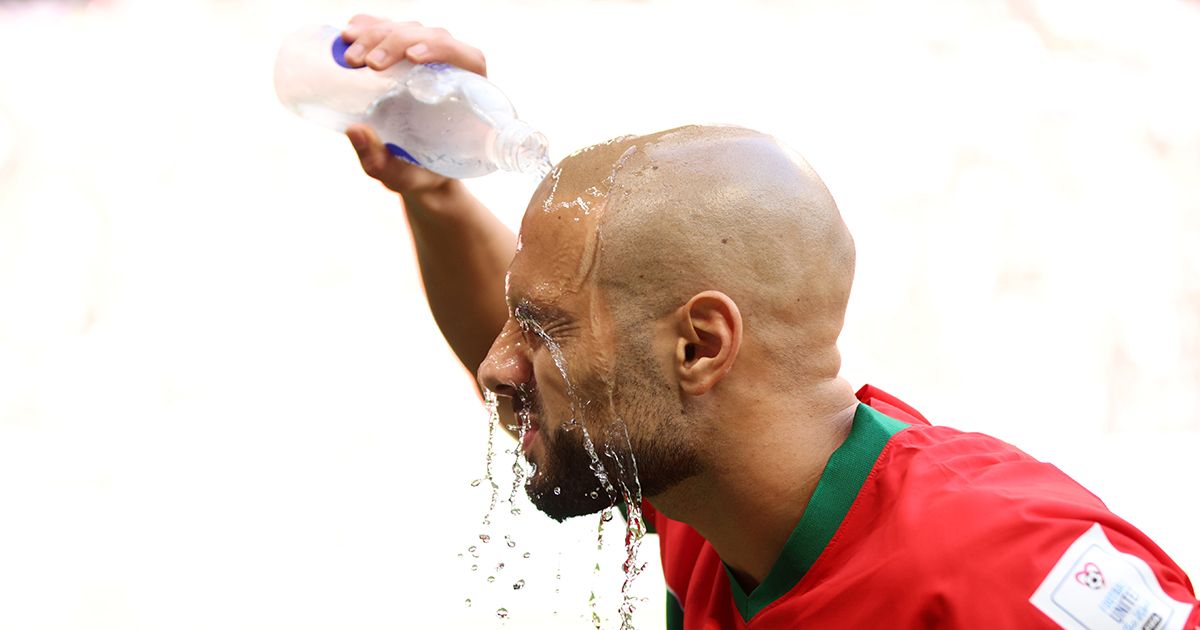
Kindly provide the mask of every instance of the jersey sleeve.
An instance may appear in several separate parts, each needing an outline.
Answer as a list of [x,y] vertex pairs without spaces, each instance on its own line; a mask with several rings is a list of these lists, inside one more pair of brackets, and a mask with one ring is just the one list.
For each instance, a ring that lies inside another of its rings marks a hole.
[[1048,570],[1029,600],[1032,605],[1060,626],[1067,628],[1142,628],[1158,630],[1196,630],[1200,625],[1200,609],[1188,576],[1159,548],[1141,532],[1127,523],[1114,518],[1105,523],[1077,524],[1086,527],[1078,537],[1071,539],[1065,549]]
[[928,613],[946,627],[1031,628],[1067,628],[1073,630],[1196,630],[1200,625],[1200,609],[1190,581],[1182,569],[1140,531],[1111,514],[1046,517],[1035,504],[1012,518],[999,517],[1000,525],[983,527],[974,542],[969,537],[948,549],[939,570],[949,573],[967,565],[958,582],[932,580],[934,586],[928,593]]
[[1197,598],[1186,573],[1145,534],[1106,508],[1102,501],[1057,469],[993,438],[936,428],[900,433],[900,453],[912,458],[902,467],[904,474],[888,476],[886,496],[909,497],[880,512],[882,521],[891,524],[895,555],[877,560],[892,588],[904,588],[910,595],[914,608],[904,607],[924,626],[1005,629],[1046,628],[1148,630],[1197,630]]

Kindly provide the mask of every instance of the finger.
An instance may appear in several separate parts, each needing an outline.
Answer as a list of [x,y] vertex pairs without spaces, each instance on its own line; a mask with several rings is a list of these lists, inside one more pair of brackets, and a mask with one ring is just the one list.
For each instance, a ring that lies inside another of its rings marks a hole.
[[348,42],[352,42],[358,38],[364,31],[378,23],[384,21],[382,18],[364,14],[358,14],[351,18],[342,32],[343,39]]
[[390,22],[380,22],[363,30],[346,50],[345,59],[351,66],[361,66],[365,64],[367,55],[383,40],[394,27]]
[[363,169],[366,174],[374,178],[379,178],[393,158],[375,133],[368,127],[364,125],[352,125],[346,129],[346,133],[352,144],[358,156]]
[[435,31],[430,38],[416,43],[405,50],[405,56],[415,63],[424,63],[443,62],[486,76],[486,61],[481,51],[460,41],[455,39],[443,30],[439,29],[430,29]]
[[366,55],[365,60],[368,65],[377,70],[382,70],[405,58],[406,49],[444,33],[442,29],[433,29],[424,27],[417,23],[410,24],[397,25],[388,32],[384,39],[377,43],[371,51]]

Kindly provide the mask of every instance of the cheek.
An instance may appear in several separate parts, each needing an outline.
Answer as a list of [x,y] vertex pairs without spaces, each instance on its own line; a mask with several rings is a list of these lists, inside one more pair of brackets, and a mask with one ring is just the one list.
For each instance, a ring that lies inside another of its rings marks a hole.
[[[532,366],[540,402],[544,408],[557,410],[565,408],[569,404],[568,387],[562,372],[548,351],[541,351],[533,358]],[[568,363],[567,368],[567,375],[572,376],[572,371]]]

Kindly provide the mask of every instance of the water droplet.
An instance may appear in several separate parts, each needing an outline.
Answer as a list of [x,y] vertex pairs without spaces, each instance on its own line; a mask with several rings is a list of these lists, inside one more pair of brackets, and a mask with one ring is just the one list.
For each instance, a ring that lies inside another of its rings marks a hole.
[[522,579],[518,579],[513,585],[513,589],[515,590],[519,590],[525,586],[525,581]]
[[560,495],[561,493],[561,489],[560,487],[556,487],[553,489],[553,493],[556,495]]
[[469,608],[472,604],[472,602],[470,598],[466,598],[468,599],[465,599],[465,606]]
[[509,536],[506,536],[506,543],[509,548],[515,548],[516,544],[516,542],[512,540]]
[[530,552],[525,552],[522,557],[526,559],[530,558]]
[[457,556],[457,558],[461,559],[463,558],[463,554],[462,553],[458,553]]
[[495,581],[495,577],[493,576],[488,576],[487,578],[487,582],[489,583],[493,583]]
[[488,543],[490,540],[490,536],[487,534],[481,534],[480,533],[479,538],[483,543]]
[[608,522],[612,520],[613,516],[611,510],[606,510],[602,512],[602,517],[603,521]]
[[497,617],[505,620],[508,616],[508,612],[506,608],[501,607],[497,611]]
[[471,487],[477,487],[481,484],[482,480],[481,479],[478,479],[474,480],[470,483]]
[[503,562],[499,562],[495,570],[500,571],[504,569],[505,565]]
[[593,499],[599,498],[598,497],[598,492],[594,490],[590,492],[589,497]]
[[495,457],[494,450],[494,439],[496,427],[500,422],[497,396],[490,390],[486,390],[484,394],[485,407],[489,413],[488,426],[487,453],[484,480],[489,483],[491,490],[491,495],[488,509],[481,522],[486,526],[490,524],[490,517],[497,504],[499,493],[499,488],[493,476],[493,465]]
[[521,509],[517,507],[513,507],[510,511],[511,514],[515,516],[519,516],[521,513]]
[[471,567],[471,571],[473,571],[474,572],[478,570],[478,566],[477,564],[473,564]]

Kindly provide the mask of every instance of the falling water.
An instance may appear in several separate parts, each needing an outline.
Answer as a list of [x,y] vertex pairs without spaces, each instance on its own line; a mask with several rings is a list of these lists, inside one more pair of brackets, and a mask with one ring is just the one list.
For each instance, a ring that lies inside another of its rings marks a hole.
[[[620,502],[625,505],[627,517],[625,543],[626,557],[622,565],[625,578],[621,588],[622,602],[619,610],[622,630],[631,630],[636,598],[632,597],[631,584],[646,566],[637,562],[637,555],[646,530],[641,510],[642,497],[636,462],[625,423],[616,416],[604,443],[604,455],[611,460],[615,470],[607,469],[586,426],[580,420],[580,409],[591,403],[580,399],[569,377],[565,360],[561,348],[535,321],[521,319],[522,328],[535,334],[543,340],[563,380],[570,405],[571,419],[563,425],[563,430],[580,429],[583,444],[590,461],[589,467],[612,504]],[[517,490],[526,478],[532,479],[537,470],[531,463],[527,473],[521,446],[530,423],[528,410],[518,414],[518,435],[513,464],[514,482],[508,499],[513,516],[521,513],[515,504]],[[492,496],[483,524],[488,526],[498,498],[498,488],[492,474],[495,425],[499,422],[496,397],[488,391],[484,396],[492,416],[489,425],[487,468],[485,478],[491,485]],[[544,155],[534,170],[539,179],[552,178],[551,189],[544,203],[544,210],[560,209],[553,205],[561,174]],[[594,186],[584,192],[592,197],[601,199],[612,189],[617,173],[637,148],[631,145],[614,165],[612,172],[603,183],[609,190],[602,191]],[[601,511],[597,532],[597,550],[602,550],[605,524],[613,518],[611,507]],[[602,621],[596,606],[597,599],[594,589],[589,596],[589,606],[594,627],[600,630]],[[558,204],[564,209],[578,208],[585,214],[589,213],[591,203],[578,196],[574,201]],[[499,608],[496,615],[503,620],[509,618],[507,609]],[[520,590],[526,584],[522,578],[513,583],[513,590]],[[560,569],[556,575],[555,593],[559,592]],[[511,548],[516,545],[506,536],[507,546]],[[594,565],[594,575],[599,573],[599,562]],[[556,486],[553,491],[557,496],[562,490]],[[591,491],[592,498],[598,498],[598,492]],[[502,563],[495,568],[498,573],[503,567]],[[486,581],[493,582],[495,576],[489,576]]]
[[[486,408],[489,412],[487,448],[487,455],[484,478],[491,486],[491,496],[487,513],[483,517],[482,523],[485,527],[491,524],[491,516],[498,502],[498,488],[493,475],[494,445],[495,429],[499,421],[498,401],[495,393],[486,389],[483,394]],[[473,487],[479,485],[478,480],[472,483]]]
[[584,447],[590,458],[590,468],[611,500],[616,501],[621,499],[609,479],[609,475],[599,457],[587,428],[578,419],[578,397],[568,375],[565,358],[560,347],[535,321],[525,320],[520,323],[526,327],[543,340],[552,357],[553,362],[563,378],[571,410],[571,417],[568,423],[568,427],[577,427],[582,431]]
[[[622,587],[622,603],[619,611],[622,621],[622,629],[632,628],[632,617],[635,611],[636,598],[632,596],[631,589],[634,580],[645,568],[645,563],[637,564],[637,554],[646,531],[641,508],[642,500],[639,478],[625,422],[619,422],[613,425],[613,431],[620,430],[625,447],[623,453],[614,451],[611,445],[614,441],[609,439],[606,454],[615,462],[618,474],[617,478],[621,488],[622,498],[627,510],[625,543],[626,549],[626,558],[623,564],[624,581]],[[630,489],[625,483],[625,479],[633,479],[634,488]],[[628,463],[622,462],[622,454],[628,454]]]
[[548,155],[543,155],[536,165],[532,172],[539,180],[544,179],[553,169],[553,165]]
[[524,408],[517,414],[518,424],[518,432],[516,444],[510,452],[515,456],[512,468],[514,476],[511,491],[508,500],[510,507],[510,513],[515,516],[520,514],[520,509],[516,504],[517,495],[518,491],[525,481],[526,477],[525,468],[522,464],[525,460],[522,450],[525,436],[531,425],[529,408]]
[[[587,428],[578,420],[578,397],[568,375],[565,358],[559,345],[534,321],[527,320],[520,323],[542,339],[563,379],[571,409],[571,417],[567,427],[578,427],[582,432],[584,446],[589,456],[591,470],[612,502],[622,502],[626,508],[627,517],[625,543],[626,558],[622,565],[625,578],[622,585],[622,603],[619,610],[622,630],[633,630],[632,620],[637,599],[632,595],[631,588],[636,577],[642,573],[646,563],[637,563],[637,554],[646,531],[641,509],[641,492],[636,463],[626,424],[616,417],[611,431],[619,433],[606,440],[605,453],[616,465],[615,479],[620,491],[613,484],[613,475],[605,468]],[[602,549],[604,524],[612,519],[611,507],[601,511],[597,534],[597,549]],[[596,598],[593,590],[589,599],[593,623],[597,630],[601,627],[601,619],[596,608]],[[613,450],[614,441],[622,451]],[[597,562],[593,572],[598,574],[599,566]],[[620,163],[631,154],[628,150]],[[632,480],[632,489],[625,481]]]
[[[594,589],[594,585],[601,569],[599,562],[595,562],[593,569],[593,588],[588,601],[593,623],[596,630],[600,630],[601,626],[601,619],[598,613],[596,602],[597,600]],[[612,513],[611,508],[606,508],[600,512],[597,529],[596,546],[598,554],[603,553],[605,523],[611,521],[612,517]]]

